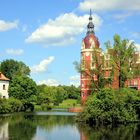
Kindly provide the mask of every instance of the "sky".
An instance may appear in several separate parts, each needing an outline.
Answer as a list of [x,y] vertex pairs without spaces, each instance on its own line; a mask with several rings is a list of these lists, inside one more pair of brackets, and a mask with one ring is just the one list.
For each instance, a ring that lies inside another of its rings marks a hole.
[[58,0],[0,0],[0,62],[1,62],[7,59],[14,59],[18,61],[23,61],[26,65],[30,67],[31,71],[31,77],[37,84],[58,85],[72,85],[78,86],[80,77],[73,64],[74,61],[80,61],[80,52],[82,41],[86,34],[86,27],[88,23],[89,13],[90,8],[92,11],[93,22],[95,27],[95,34],[98,38],[100,42],[100,47],[105,51],[105,47],[104,43],[109,40],[112,41],[114,34],[119,34],[123,40],[125,38],[135,42],[138,50],[140,51],[140,0]]

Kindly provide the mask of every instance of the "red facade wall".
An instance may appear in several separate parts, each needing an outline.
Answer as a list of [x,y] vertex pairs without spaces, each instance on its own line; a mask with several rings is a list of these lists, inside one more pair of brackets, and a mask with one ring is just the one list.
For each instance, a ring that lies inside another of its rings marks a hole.
[[[81,73],[81,100],[82,104],[85,104],[86,101],[88,96],[90,95],[93,90],[92,88],[91,90],[90,84],[92,81],[91,82],[91,77],[87,74],[90,74],[91,65],[93,61],[92,54],[93,56],[94,50],[92,52],[93,46],[92,46],[93,44],[96,46],[94,46],[97,50],[99,48],[99,44],[98,39],[93,35],[95,34],[91,34],[91,35],[86,36],[84,40],[83,39],[83,44],[81,52],[81,59],[84,59],[82,60],[81,61],[85,72],[83,73]],[[130,83],[128,79],[125,84],[127,88],[128,87],[136,87],[139,91],[140,89],[140,77],[138,77],[130,80],[132,81]],[[108,87],[112,87],[114,89],[118,89],[119,87],[119,83],[117,75],[118,75],[118,71],[114,71],[114,76],[113,81],[111,85],[108,83],[105,84],[107,88]],[[104,77],[106,78],[110,77],[110,74],[111,70],[108,65],[108,69],[107,66],[104,70]],[[95,81],[98,80],[96,75],[95,74],[93,78]],[[99,52],[98,54],[99,58],[101,56],[101,52]],[[137,85],[135,85],[135,83],[137,80]],[[95,42],[93,42],[91,44],[91,40]],[[109,59],[107,59],[107,62],[109,62]],[[95,67],[98,67],[96,64]]]

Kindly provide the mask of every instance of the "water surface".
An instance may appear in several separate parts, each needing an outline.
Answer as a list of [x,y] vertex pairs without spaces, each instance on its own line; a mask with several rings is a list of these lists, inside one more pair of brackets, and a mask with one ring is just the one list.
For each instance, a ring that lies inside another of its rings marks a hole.
[[92,128],[84,125],[75,123],[75,120],[74,120],[76,113],[63,112],[59,110],[59,113],[57,109],[57,111],[49,112],[24,113],[19,113],[10,115],[1,115],[0,118],[0,140],[140,140],[140,125],[133,124],[125,126],[123,125],[118,126],[120,127],[110,127],[112,126],[104,127],[96,127]]

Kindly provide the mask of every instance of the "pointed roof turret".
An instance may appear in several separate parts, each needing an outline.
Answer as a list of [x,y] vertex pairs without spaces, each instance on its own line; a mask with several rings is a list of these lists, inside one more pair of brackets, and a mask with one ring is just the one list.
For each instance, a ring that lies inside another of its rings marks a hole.
[[92,12],[90,8],[90,15],[89,20],[93,21],[92,20]]
[[94,25],[92,21],[92,12],[90,8],[90,13],[89,22],[87,26],[87,35],[92,34],[94,34]]

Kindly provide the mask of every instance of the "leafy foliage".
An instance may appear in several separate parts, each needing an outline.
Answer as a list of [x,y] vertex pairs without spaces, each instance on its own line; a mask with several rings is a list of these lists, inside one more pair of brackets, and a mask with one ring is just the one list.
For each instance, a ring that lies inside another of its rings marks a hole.
[[85,107],[83,112],[79,115],[78,120],[82,120],[90,124],[98,124],[119,123],[123,123],[136,121],[138,120],[138,116],[140,116],[140,92],[139,92],[135,90],[125,89],[115,90],[107,89],[103,89],[92,95],[88,98],[88,99]]
[[79,99],[80,97],[80,89],[75,87],[76,86],[58,86],[56,87],[52,86],[52,87],[44,85],[40,85],[36,88],[38,88],[38,103],[39,105],[44,104],[48,104],[48,105],[52,103],[55,105],[60,105],[58,104],[62,103],[63,100],[68,99]]
[[127,39],[122,40],[120,36],[116,34],[114,36],[114,42],[113,47],[109,41],[105,43],[106,46],[108,51],[110,51],[111,59],[110,61],[113,73],[116,75],[119,82],[119,86],[120,88],[124,87],[125,83],[126,80],[129,79],[134,78],[132,77],[136,76],[140,74],[140,66],[137,62],[136,52],[136,48],[134,44],[134,42],[131,42]]
[[1,62],[0,66],[0,70],[4,75],[10,79],[11,79],[16,76],[18,75],[19,76],[25,76],[30,75],[30,71],[29,67],[24,64],[23,62],[14,60],[12,59],[7,60],[9,59],[5,60],[2,62]]
[[37,95],[37,89],[36,84],[33,80],[28,77],[22,76],[18,76],[13,79],[11,81],[9,88],[9,96],[11,97],[15,97],[13,98],[19,99],[23,101],[24,100],[28,101],[32,100],[33,96],[31,95]]
[[22,102],[19,100],[14,98],[6,99],[1,99],[0,97],[0,114],[9,113],[14,112],[18,112],[22,110],[23,106]]
[[34,110],[34,106],[33,103],[34,105],[37,101],[37,87],[35,82],[30,78],[26,76],[18,76],[14,77],[11,81],[11,82],[9,86],[9,96],[21,100],[21,101],[23,105],[23,106],[22,110],[24,111],[29,110],[33,111]]

